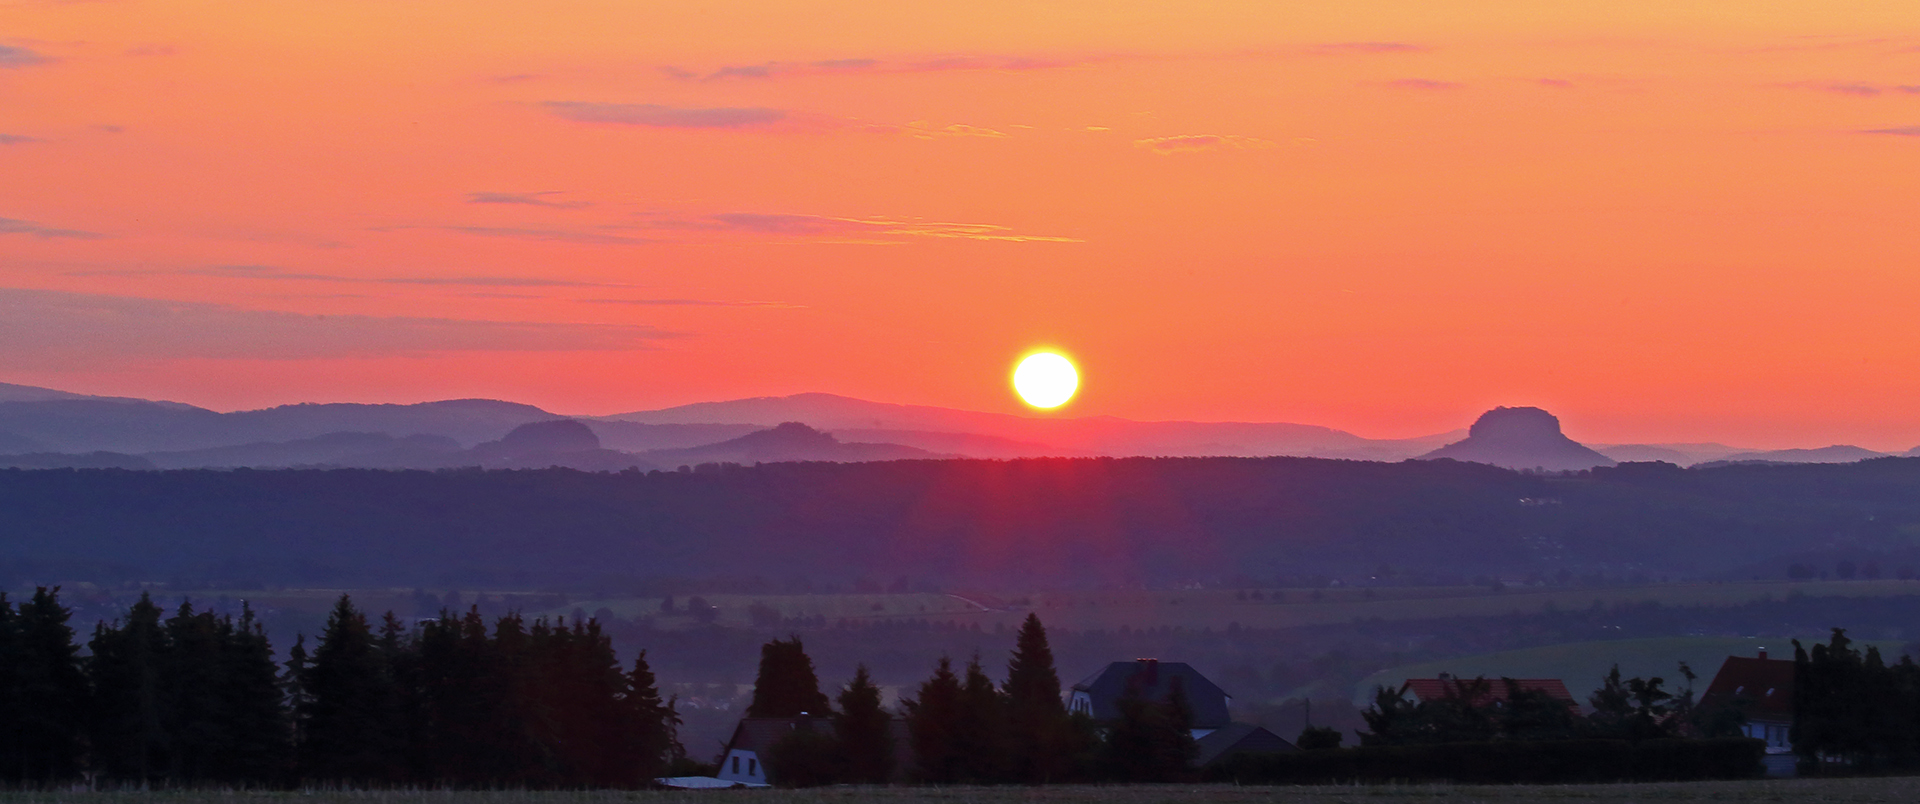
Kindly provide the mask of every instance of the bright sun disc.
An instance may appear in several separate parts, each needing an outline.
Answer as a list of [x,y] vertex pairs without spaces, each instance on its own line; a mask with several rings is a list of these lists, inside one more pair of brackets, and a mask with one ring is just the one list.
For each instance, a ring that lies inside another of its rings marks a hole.
[[1040,352],[1025,357],[1018,365],[1013,374],[1013,385],[1019,396],[1029,405],[1039,408],[1056,408],[1071,399],[1078,387],[1078,374],[1071,362],[1059,354],[1048,352]]

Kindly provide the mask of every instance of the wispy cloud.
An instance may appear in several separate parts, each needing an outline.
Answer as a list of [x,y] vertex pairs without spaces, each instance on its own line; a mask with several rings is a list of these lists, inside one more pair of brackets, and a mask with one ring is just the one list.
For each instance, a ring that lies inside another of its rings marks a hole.
[[39,138],[29,136],[0,133],[0,146],[14,145],[39,142],[44,141]]
[[0,218],[0,235],[9,234],[23,234],[44,239],[83,239],[88,240],[105,238],[103,234],[92,232],[43,226],[29,221],[5,218]]
[[991,128],[962,124],[953,124],[942,127],[925,121],[914,121],[898,128],[899,131],[918,138],[929,139],[940,137],[971,137],[1004,138],[1010,135]]
[[0,340],[9,346],[0,352],[0,368],[23,369],[94,366],[167,359],[312,359],[480,351],[519,352],[586,351],[623,351],[649,348],[655,341],[683,336],[650,326],[354,315],[315,315],[248,309],[209,303],[25,289],[0,289]]
[[480,236],[525,240],[603,245],[638,245],[655,242],[649,239],[591,231],[533,228],[473,226],[448,226],[445,230]]
[[1860,133],[1880,135],[1884,135],[1908,137],[1920,137],[1920,125],[1867,130]]
[[581,201],[564,201],[548,200],[548,196],[560,195],[561,191],[544,191],[528,193],[485,192],[473,192],[468,194],[466,202],[477,204],[499,204],[522,205],[562,209],[574,209],[592,206],[591,202]]
[[1413,43],[1382,41],[1362,41],[1358,42],[1326,43],[1315,46],[1311,52],[1325,55],[1413,53],[1427,52],[1432,49],[1427,46]]
[[641,126],[663,128],[719,128],[734,129],[769,125],[787,119],[788,113],[778,109],[754,107],[676,107],[654,104],[604,103],[573,101],[548,101],[541,104],[553,115],[576,122]]
[[1787,85],[1794,87],[1847,96],[1866,98],[1876,97],[1886,94],[1920,94],[1920,85],[1889,85],[1855,81],[1841,81],[1837,82],[1804,82]]
[[1116,57],[1074,59],[1022,56],[980,55],[948,55],[915,60],[886,60],[871,58],[851,58],[797,62],[772,61],[750,64],[726,65],[708,70],[697,70],[665,65],[659,69],[668,76],[682,80],[715,81],[735,79],[753,80],[786,77],[829,75],[920,73],[962,71],[998,71],[1007,72],[1055,69],[1079,66]]
[[24,47],[0,45],[0,68],[19,68],[52,63],[55,59]]
[[233,264],[171,270],[144,270],[116,269],[68,272],[63,275],[77,277],[110,276],[201,276],[241,279],[303,281],[345,284],[371,284],[437,286],[546,288],[624,288],[633,286],[627,284],[522,276],[422,276],[370,277],[291,271],[275,266]]
[[994,224],[939,222],[914,219],[837,217],[797,214],[761,213],[722,213],[697,218],[657,217],[644,224],[651,228],[671,229],[766,237],[791,241],[869,244],[895,244],[918,238],[1019,242],[1082,242],[1075,238],[1020,234],[1008,227]]
[[1422,90],[1450,90],[1462,87],[1462,83],[1449,81],[1419,78],[1404,78],[1385,82],[1384,86],[1397,89]]
[[734,301],[674,298],[652,298],[650,299],[583,299],[575,300],[581,303],[615,305],[646,306],[675,306],[772,308],[801,309],[805,306],[783,302],[763,301]]
[[1237,135],[1191,134],[1134,140],[1134,145],[1164,155],[1225,149],[1262,149],[1275,147],[1277,143],[1259,138]]

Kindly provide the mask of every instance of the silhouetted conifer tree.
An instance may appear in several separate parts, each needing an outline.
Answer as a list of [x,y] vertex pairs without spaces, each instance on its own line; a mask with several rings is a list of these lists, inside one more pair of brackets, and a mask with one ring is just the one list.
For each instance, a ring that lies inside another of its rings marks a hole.
[[41,588],[16,610],[0,594],[0,725],[0,779],[17,784],[43,784],[63,781],[78,776],[88,697],[87,680],[82,671],[68,620],[71,612],[58,602],[58,589]]
[[1007,773],[1009,740],[1005,702],[1001,692],[984,671],[977,652],[967,666],[962,686],[962,704],[955,732],[956,747],[963,758],[962,775],[964,780],[975,783],[994,783],[1003,781]]
[[301,772],[315,779],[364,783],[387,782],[397,775],[398,743],[391,731],[395,689],[366,618],[353,605],[349,597],[343,594],[333,609],[301,683],[306,696],[304,716],[305,737],[300,755]]
[[87,667],[94,693],[90,723],[91,751],[95,768],[108,778],[140,785],[160,780],[168,767],[167,740],[163,726],[162,674],[167,648],[160,610],[144,592],[129,611],[126,620],[97,624],[91,643]]
[[800,638],[794,636],[787,640],[773,640],[763,645],[753,697],[746,714],[752,717],[794,717],[804,713],[824,717],[831,713],[830,701],[821,691],[812,661],[806,654]]
[[960,752],[959,731],[964,697],[962,683],[953,672],[950,659],[942,657],[933,676],[919,686],[914,698],[903,701],[909,733],[913,746],[916,765],[915,774],[921,782],[952,783],[963,779],[966,768],[964,755]]
[[835,719],[835,732],[842,758],[841,780],[852,783],[883,784],[891,780],[894,763],[894,747],[891,729],[891,719],[882,707],[880,691],[872,682],[866,665],[857,665],[856,675],[838,696],[839,711]]
[[1019,630],[1009,663],[1005,690],[1012,779],[1031,784],[1065,780],[1071,773],[1072,731],[1061,695],[1061,685],[1044,628],[1036,614],[1030,613]]
[[1109,727],[1101,751],[1105,774],[1110,780],[1130,782],[1173,782],[1187,778],[1195,747],[1190,731],[1191,711],[1181,678],[1175,677],[1167,703],[1147,700],[1139,683],[1130,683],[1115,703],[1119,716]]
[[671,701],[663,701],[643,649],[636,658],[632,669],[626,677],[624,707],[630,722],[624,743],[630,747],[613,758],[615,762],[629,765],[635,775],[634,782],[643,783],[659,775],[671,763],[684,758],[684,750],[678,740],[677,730],[682,722]]

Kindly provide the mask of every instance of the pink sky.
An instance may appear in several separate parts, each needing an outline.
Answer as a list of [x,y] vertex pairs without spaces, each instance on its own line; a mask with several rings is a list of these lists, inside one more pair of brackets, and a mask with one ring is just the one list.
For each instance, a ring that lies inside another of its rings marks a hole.
[[1055,344],[1081,363],[1084,390],[1065,415],[1309,422],[1387,438],[1455,429],[1494,404],[1546,406],[1579,438],[1596,442],[1723,441],[1762,448],[1846,443],[1905,451],[1920,436],[1920,4],[1689,2],[1583,4],[1384,2],[1189,4],[1105,2],[812,3],[198,2],[0,2],[0,381],[239,408],[299,401],[406,401],[486,395],[573,413],[605,413],[724,398],[824,391],[884,401],[1021,412],[1005,381],[1013,360],[1035,344]]

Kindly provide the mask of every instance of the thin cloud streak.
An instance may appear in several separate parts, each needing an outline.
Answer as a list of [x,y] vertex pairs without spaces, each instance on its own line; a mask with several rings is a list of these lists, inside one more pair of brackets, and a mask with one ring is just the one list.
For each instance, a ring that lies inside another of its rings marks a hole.
[[1371,41],[1369,42],[1350,42],[1321,44],[1314,47],[1313,52],[1325,55],[1411,53],[1429,52],[1431,47],[1412,43]]
[[806,305],[800,305],[783,302],[757,301],[738,301],[662,298],[655,299],[582,299],[574,300],[580,303],[593,304],[644,306],[680,306],[770,308],[791,309],[804,309]]
[[756,64],[726,65],[704,72],[673,66],[660,66],[661,72],[672,78],[691,81],[758,80],[787,77],[834,75],[934,73],[960,71],[977,72],[988,71],[1015,72],[1069,68],[1120,57],[1075,59],[988,55],[949,55],[909,61],[892,61],[870,58],[853,58],[800,62],[769,61]]
[[655,104],[603,103],[575,101],[547,101],[540,104],[552,115],[575,122],[643,126],[647,127],[704,129],[709,128],[734,129],[768,125],[779,122],[788,116],[784,110],[755,107],[674,107]]
[[106,235],[94,232],[43,226],[29,221],[6,218],[0,218],[0,235],[9,234],[23,234],[43,239],[78,239],[85,240],[104,239]]
[[103,270],[66,272],[65,276],[78,277],[175,276],[202,276],[223,278],[321,282],[347,284],[376,284],[433,286],[587,288],[625,288],[634,286],[621,283],[608,283],[519,276],[464,276],[442,277],[420,276],[384,277],[361,277],[333,274],[291,272],[274,266],[258,265],[220,265],[211,267],[173,270]]
[[0,45],[0,68],[20,68],[53,63],[55,59],[26,48],[4,45]]
[[581,201],[558,201],[548,200],[545,196],[560,195],[561,191],[544,191],[528,193],[487,192],[472,192],[467,194],[467,203],[478,204],[498,204],[521,205],[560,209],[576,209],[592,206],[591,202]]
[[884,218],[853,218],[781,213],[720,213],[697,218],[661,217],[648,220],[642,225],[656,229],[754,235],[801,242],[889,245],[901,243],[913,238],[954,239],[1014,242],[1083,242],[1076,238],[1017,234],[1009,227],[992,224],[945,222]]
[[1463,84],[1456,82],[1418,78],[1407,78],[1388,81],[1384,85],[1390,88],[1417,90],[1450,90],[1460,88]]
[[1868,130],[1860,132],[1867,134],[1896,136],[1907,137],[1920,137],[1920,125]]
[[639,245],[654,242],[654,240],[591,232],[582,232],[569,230],[471,226],[449,226],[445,230],[480,236],[552,242],[566,242],[599,245]]
[[12,145],[43,142],[40,138],[35,137],[0,133],[0,146]]
[[1277,147],[1277,143],[1259,138],[1237,135],[1193,134],[1135,140],[1134,145],[1161,155],[1227,149],[1265,149]]

